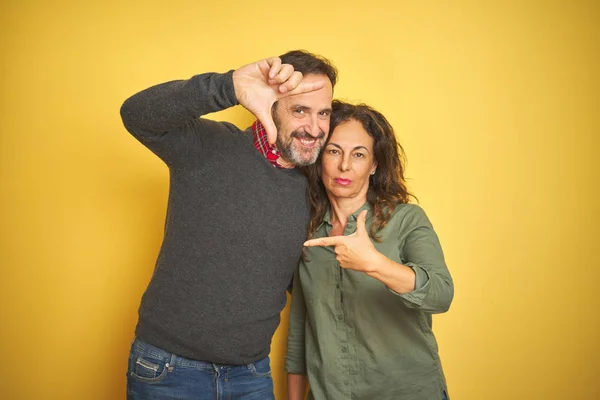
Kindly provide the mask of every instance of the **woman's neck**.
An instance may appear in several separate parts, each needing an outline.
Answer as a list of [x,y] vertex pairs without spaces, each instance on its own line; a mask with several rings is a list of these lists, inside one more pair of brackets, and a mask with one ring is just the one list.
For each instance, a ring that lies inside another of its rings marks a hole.
[[362,207],[366,201],[366,197],[354,198],[336,198],[332,196],[329,196],[330,203],[331,209],[331,222],[333,226],[337,226],[343,230],[345,227],[349,217],[351,215]]

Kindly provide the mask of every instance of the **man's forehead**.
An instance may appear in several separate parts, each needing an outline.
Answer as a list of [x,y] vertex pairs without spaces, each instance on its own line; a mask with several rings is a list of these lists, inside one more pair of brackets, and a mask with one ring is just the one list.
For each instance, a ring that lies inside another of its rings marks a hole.
[[307,82],[311,83],[315,82],[319,82],[319,81],[324,83],[323,87],[317,90],[297,94],[290,96],[291,98],[299,96],[320,95],[318,96],[328,95],[333,96],[333,90],[331,82],[326,75],[320,75],[310,74],[303,77],[303,82]]
[[309,109],[315,108],[319,109],[323,109],[325,108],[330,109],[333,96],[330,88],[325,87],[318,90],[310,92],[293,95],[280,100],[283,100],[290,107],[301,107]]
[[331,81],[327,75],[323,74],[318,74],[310,73],[303,76],[303,81],[313,82],[318,81],[324,81],[326,86],[329,86],[329,88],[333,88],[332,87]]

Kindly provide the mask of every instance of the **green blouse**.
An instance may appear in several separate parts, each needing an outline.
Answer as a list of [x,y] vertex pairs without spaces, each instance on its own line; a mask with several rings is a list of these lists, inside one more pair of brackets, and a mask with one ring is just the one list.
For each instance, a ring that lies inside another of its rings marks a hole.
[[[442,399],[443,392],[447,391],[436,340],[432,331],[432,314],[447,311],[453,298],[453,282],[445,263],[441,246],[432,226],[421,207],[411,204],[399,204],[385,227],[376,234],[381,242],[371,241],[377,250],[392,260],[410,267],[416,272],[416,289],[406,294],[399,294],[386,287],[383,283],[361,272],[340,268],[332,247],[305,247],[305,255],[294,277],[287,353],[285,366],[288,373],[307,375],[310,386],[309,399],[325,400],[372,399],[431,400]],[[368,209],[366,228],[371,229],[372,206],[366,203],[349,218],[343,235],[350,235],[356,231],[356,218],[362,210]],[[332,226],[328,212],[314,237],[329,236]]]

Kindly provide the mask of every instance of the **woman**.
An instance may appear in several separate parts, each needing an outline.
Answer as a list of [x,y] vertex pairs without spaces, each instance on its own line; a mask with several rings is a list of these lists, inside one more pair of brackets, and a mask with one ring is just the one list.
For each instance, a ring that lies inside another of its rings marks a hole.
[[286,362],[290,400],[304,398],[305,374],[310,384],[309,399],[325,400],[372,399],[429,400],[446,399],[446,385],[432,329],[431,314],[448,311],[453,295],[453,283],[445,263],[440,243],[427,217],[420,207],[410,204],[403,174],[402,149],[397,143],[392,127],[382,114],[365,105],[355,105],[334,101],[329,138],[318,162],[308,170],[312,214],[309,229],[304,255],[294,279]]

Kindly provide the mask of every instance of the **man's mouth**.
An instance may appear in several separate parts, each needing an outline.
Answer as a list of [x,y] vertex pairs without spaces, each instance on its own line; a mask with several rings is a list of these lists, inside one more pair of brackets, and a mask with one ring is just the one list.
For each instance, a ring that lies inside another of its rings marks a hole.
[[316,137],[314,137],[310,135],[305,132],[297,132],[292,135],[292,137],[298,140],[303,147],[311,148],[316,146],[324,136],[323,132]]
[[316,138],[297,138],[300,143],[305,147],[314,147],[318,141]]

